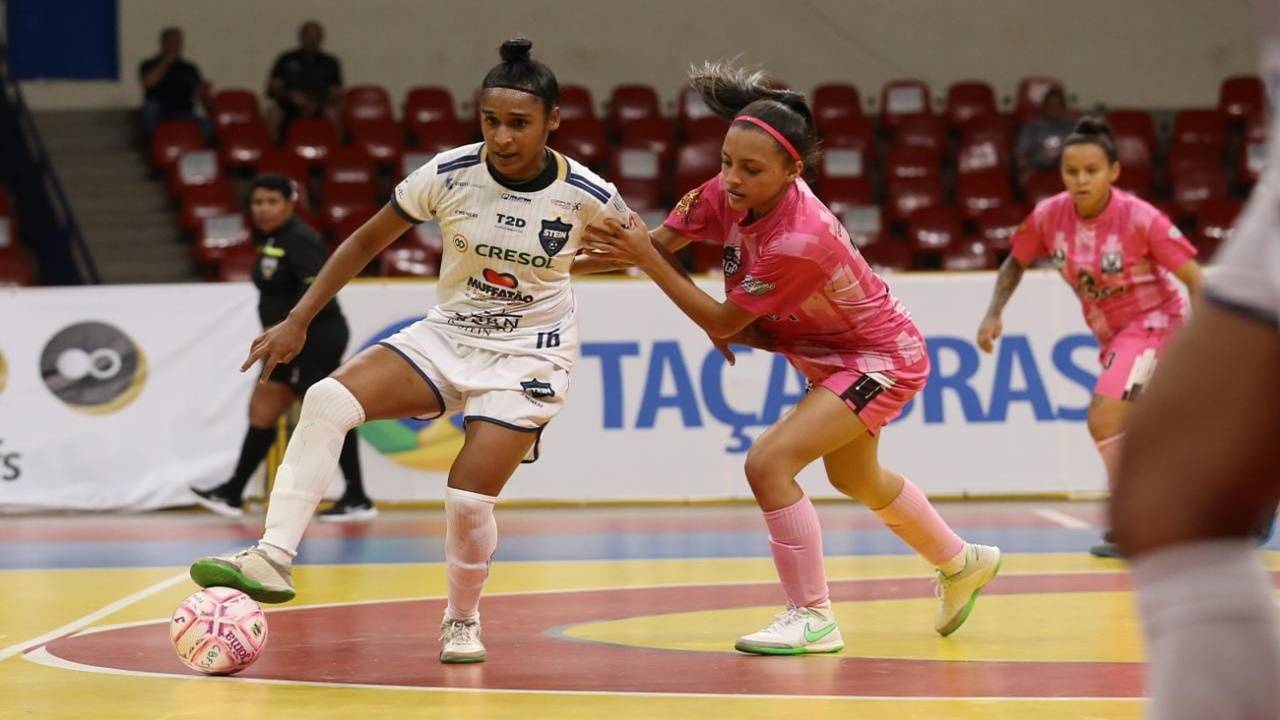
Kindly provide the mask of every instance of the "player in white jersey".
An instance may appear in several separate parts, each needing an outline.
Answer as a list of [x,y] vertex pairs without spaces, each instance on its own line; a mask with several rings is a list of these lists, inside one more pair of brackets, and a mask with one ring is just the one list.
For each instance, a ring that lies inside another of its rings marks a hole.
[[262,602],[284,602],[294,597],[290,568],[302,536],[333,472],[343,434],[366,420],[408,417],[434,418],[458,410],[466,420],[464,445],[450,470],[445,497],[448,603],[442,625],[440,660],[444,662],[478,662],[485,659],[478,613],[479,598],[498,539],[493,505],[519,463],[537,459],[540,432],[561,408],[579,348],[570,275],[585,225],[611,217],[628,224],[632,215],[613,187],[574,161],[546,147],[547,136],[559,126],[558,83],[549,69],[529,57],[531,42],[518,38],[501,45],[501,61],[484,79],[479,109],[485,142],[442,153],[398,184],[392,201],[339,247],[285,321],[256,338],[243,370],[263,359],[265,377],[300,351],[311,319],[365,265],[413,224],[435,219],[447,240],[436,304],[422,320],[359,354],[306,392],[300,419],[276,476],[262,539],[256,546],[230,556],[201,558],[190,569],[197,584],[236,587]]
[[[1280,717],[1280,641],[1274,584],[1249,537],[1250,529],[1274,510],[1280,491],[1280,117],[1273,112],[1268,163],[1234,234],[1216,258],[1205,295],[1132,418],[1112,508],[1113,526],[1132,566],[1150,663],[1148,717],[1163,720],[1248,720]],[[1263,69],[1275,102],[1280,78],[1280,0],[1263,0],[1259,6],[1264,46]]]

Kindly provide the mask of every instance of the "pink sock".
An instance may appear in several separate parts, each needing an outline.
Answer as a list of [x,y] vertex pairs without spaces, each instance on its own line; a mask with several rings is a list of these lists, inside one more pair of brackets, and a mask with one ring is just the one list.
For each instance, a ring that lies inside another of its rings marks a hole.
[[964,549],[965,543],[947,524],[940,516],[924,494],[909,480],[904,479],[901,493],[888,505],[874,511],[890,529],[935,567],[943,567]]
[[446,488],[445,498],[446,516],[446,534],[445,553],[447,570],[448,600],[446,615],[449,619],[466,620],[479,619],[478,606],[481,593],[489,571],[489,560],[497,546],[497,528],[494,513],[496,498],[453,488]]
[[1096,442],[1096,447],[1103,461],[1106,471],[1109,491],[1114,493],[1115,487],[1115,481],[1118,471],[1123,443],[1124,433],[1120,433]]
[[789,604],[800,607],[816,605],[828,601],[829,593],[824,569],[822,538],[818,515],[810,499],[806,495],[793,505],[778,510],[763,512],[770,534],[769,542],[775,565]]

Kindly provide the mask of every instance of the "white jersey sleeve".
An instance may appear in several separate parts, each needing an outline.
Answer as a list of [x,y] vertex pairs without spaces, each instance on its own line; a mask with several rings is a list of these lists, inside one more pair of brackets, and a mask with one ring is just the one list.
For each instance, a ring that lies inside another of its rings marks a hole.
[[438,154],[434,158],[411,173],[396,186],[391,201],[392,206],[403,219],[414,224],[435,220],[440,201],[449,187],[452,171],[477,165],[480,158],[477,146],[466,146]]

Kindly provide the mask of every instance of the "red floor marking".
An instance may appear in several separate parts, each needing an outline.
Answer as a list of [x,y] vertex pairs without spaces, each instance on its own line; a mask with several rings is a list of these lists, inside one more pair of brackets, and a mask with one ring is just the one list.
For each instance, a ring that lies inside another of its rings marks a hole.
[[[438,621],[443,601],[407,601],[306,609],[270,614],[270,639],[262,658],[241,677],[427,687],[567,691],[941,697],[1140,697],[1143,664],[1090,662],[959,662],[843,657],[839,659],[752,657],[729,651],[734,637],[725,637],[725,654],[627,647],[569,639],[547,632],[564,626],[645,615],[781,604],[780,589],[770,584],[494,596],[484,600],[484,630],[490,660],[475,666],[445,666],[436,661]],[[142,672],[188,673],[169,647],[166,622],[58,639],[47,646],[52,655],[82,664]],[[1126,573],[1002,576],[985,594],[1056,593],[1130,590]],[[847,601],[932,597],[930,581],[875,579],[831,582],[833,601]]]

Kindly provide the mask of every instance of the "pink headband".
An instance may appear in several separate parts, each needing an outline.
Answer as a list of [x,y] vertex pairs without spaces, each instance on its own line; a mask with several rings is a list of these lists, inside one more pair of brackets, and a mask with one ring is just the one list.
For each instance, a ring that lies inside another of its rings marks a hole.
[[801,157],[794,146],[777,130],[765,121],[757,117],[746,115],[739,115],[734,118],[734,121],[744,121],[754,125],[760,128],[770,135],[773,139],[779,143],[794,160],[798,162],[802,161]]

